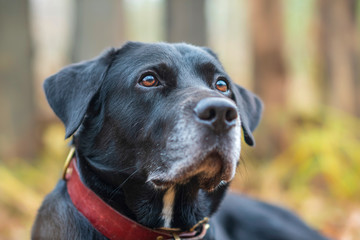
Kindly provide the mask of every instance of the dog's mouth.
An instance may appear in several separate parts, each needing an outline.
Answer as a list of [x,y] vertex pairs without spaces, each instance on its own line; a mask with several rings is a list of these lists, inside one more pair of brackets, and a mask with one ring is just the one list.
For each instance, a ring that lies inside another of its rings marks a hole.
[[232,179],[235,173],[236,164],[229,161],[218,151],[213,151],[208,154],[201,160],[194,161],[194,163],[184,167],[179,166],[175,171],[174,175],[163,173],[149,179],[155,187],[164,189],[176,185],[183,185],[189,182],[193,182],[199,186],[199,188],[203,189],[207,191],[212,191],[218,187],[218,186],[228,182]]

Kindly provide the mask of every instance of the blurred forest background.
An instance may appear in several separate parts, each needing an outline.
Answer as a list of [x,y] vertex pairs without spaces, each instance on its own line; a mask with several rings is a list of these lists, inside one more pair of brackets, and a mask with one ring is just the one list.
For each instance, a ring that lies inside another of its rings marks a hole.
[[217,53],[233,80],[258,94],[266,104],[263,119],[255,134],[257,144],[255,148],[244,147],[242,154],[243,161],[238,170],[237,178],[232,185],[233,190],[292,209],[313,226],[332,238],[344,240],[360,239],[360,18],[360,0],[200,0],[65,0],[59,1],[37,0],[0,0],[0,239],[28,239],[32,222],[43,198],[55,185],[61,174],[62,165],[68,150],[67,144],[64,140],[64,128],[46,102],[41,86],[44,79],[68,64],[93,57],[109,46],[120,46],[127,40],[152,42],[156,41],[183,42],[209,46]]

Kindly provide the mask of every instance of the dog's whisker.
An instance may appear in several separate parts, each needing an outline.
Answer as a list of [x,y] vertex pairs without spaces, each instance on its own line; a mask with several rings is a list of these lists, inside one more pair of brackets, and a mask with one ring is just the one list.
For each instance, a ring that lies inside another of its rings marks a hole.
[[109,200],[111,201],[113,197],[114,197],[118,190],[119,190],[125,185],[127,181],[139,171],[139,169],[136,170],[131,174],[118,186],[112,191],[110,195],[110,199]]
[[132,166],[127,168],[121,169],[120,168],[119,172],[125,171],[130,169],[137,168],[137,166]]

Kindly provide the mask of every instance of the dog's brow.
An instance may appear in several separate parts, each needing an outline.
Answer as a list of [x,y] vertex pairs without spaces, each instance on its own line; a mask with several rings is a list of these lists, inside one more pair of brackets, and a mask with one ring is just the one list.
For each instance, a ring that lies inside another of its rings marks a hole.
[[171,86],[176,85],[175,79],[176,79],[175,77],[177,73],[176,74],[176,69],[175,69],[167,64],[168,63],[161,62],[159,63],[153,64],[146,67],[146,69],[155,71],[159,76],[165,80],[166,79],[167,84]]
[[161,72],[165,72],[171,69],[170,66],[169,66],[165,63],[161,62],[163,63],[158,63],[151,66],[152,69],[156,71],[160,74]]
[[209,62],[203,62],[205,63],[200,63],[195,66],[196,70],[200,75],[205,76],[206,79],[209,80],[211,79],[212,80],[214,75],[219,72],[219,69],[213,63]]
[[206,72],[210,73],[215,74],[216,71],[217,73],[217,68],[213,63],[209,62],[204,62],[206,63],[201,63],[197,64],[197,70],[202,72],[202,73]]

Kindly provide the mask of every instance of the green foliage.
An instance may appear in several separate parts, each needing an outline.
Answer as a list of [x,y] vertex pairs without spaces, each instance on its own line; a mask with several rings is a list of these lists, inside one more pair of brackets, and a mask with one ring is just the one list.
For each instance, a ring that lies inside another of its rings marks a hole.
[[301,190],[302,194],[310,194],[314,191],[320,191],[328,195],[329,197],[343,200],[360,199],[360,190],[359,186],[360,178],[360,123],[359,119],[328,109],[315,116],[309,116],[302,119],[302,123],[295,128],[295,133],[292,137],[290,147],[283,153],[275,159],[272,168],[282,169],[279,173],[283,186],[294,191]]
[[[354,226],[355,217],[360,208],[360,123],[359,119],[333,109],[326,108],[314,114],[285,113],[276,124],[282,126],[287,144],[280,153],[273,158],[260,161],[254,158],[254,153],[244,155],[246,148],[242,152],[246,168],[240,166],[238,177],[232,186],[240,191],[270,202],[291,208],[313,226],[335,238],[339,238],[347,234],[344,229],[352,229],[357,232],[353,234],[360,234]],[[256,139],[260,141],[264,130],[260,128]],[[272,141],[267,145],[274,145]],[[253,150],[255,152],[262,146]],[[269,156],[265,151],[264,156]]]

